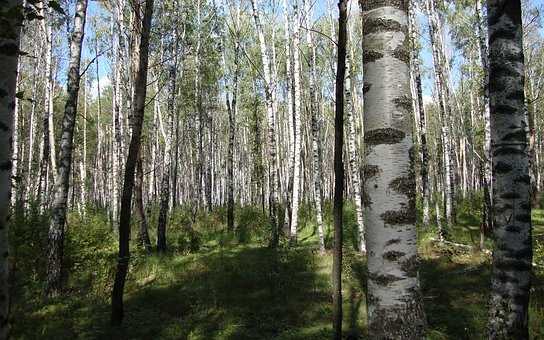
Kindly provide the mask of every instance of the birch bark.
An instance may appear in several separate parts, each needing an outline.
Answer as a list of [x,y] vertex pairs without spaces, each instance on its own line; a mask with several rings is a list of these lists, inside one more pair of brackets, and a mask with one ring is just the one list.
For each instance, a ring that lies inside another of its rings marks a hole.
[[415,186],[411,121],[412,102],[410,96],[409,47],[407,5],[405,1],[374,0],[360,2],[363,14],[363,43],[365,131],[366,158],[365,189],[369,197],[365,214],[367,229],[368,273],[368,291],[367,295],[369,336],[374,339],[423,339],[425,330],[425,317],[423,309],[418,275],[417,238],[415,223]]

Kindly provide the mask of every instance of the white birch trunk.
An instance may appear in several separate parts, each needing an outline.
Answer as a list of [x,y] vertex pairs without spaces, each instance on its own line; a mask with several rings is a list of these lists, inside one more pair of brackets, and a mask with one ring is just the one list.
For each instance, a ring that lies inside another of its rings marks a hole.
[[367,228],[368,274],[368,313],[369,337],[375,339],[423,339],[425,330],[425,318],[419,289],[415,201],[415,189],[411,119],[412,104],[410,94],[410,84],[407,4],[403,2],[393,2],[385,0],[361,2],[364,23],[363,48],[364,77],[365,141],[367,152],[365,167],[366,190],[369,200],[365,215]]
[[[0,273],[0,339],[8,339],[10,330],[9,319],[10,300],[8,226],[11,187],[12,161],[13,148],[11,141],[14,132],[13,128],[18,64],[20,31],[21,23],[18,15],[4,18],[3,29],[0,33],[0,77],[0,172]],[[7,13],[12,10],[22,11],[22,1],[15,0],[0,1],[0,13]]]

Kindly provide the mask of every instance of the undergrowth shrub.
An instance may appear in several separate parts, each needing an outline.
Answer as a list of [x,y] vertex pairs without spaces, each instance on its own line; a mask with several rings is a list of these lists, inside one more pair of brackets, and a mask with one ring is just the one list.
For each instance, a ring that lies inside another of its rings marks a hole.
[[260,207],[246,206],[238,209],[235,213],[235,233],[239,243],[247,243],[251,241],[264,239],[269,237],[271,229],[270,222],[267,214],[263,212]]

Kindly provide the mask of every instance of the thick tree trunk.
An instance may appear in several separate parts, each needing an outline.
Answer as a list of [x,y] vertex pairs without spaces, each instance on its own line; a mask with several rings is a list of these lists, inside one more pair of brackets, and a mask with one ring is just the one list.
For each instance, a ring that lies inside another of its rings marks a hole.
[[340,0],[338,4],[339,10],[339,23],[338,38],[336,83],[335,90],[335,97],[336,101],[335,105],[334,142],[334,203],[333,201],[334,237],[333,264],[332,271],[333,299],[333,320],[334,340],[342,340],[342,284],[341,275],[342,271],[343,223],[343,204],[344,182],[344,165],[342,157],[343,153],[344,135],[344,101],[346,66],[347,22],[347,16],[349,0]]
[[411,120],[412,104],[410,93],[410,84],[407,4],[403,1],[374,0],[361,2],[364,23],[363,32],[364,96],[366,161],[365,188],[368,198],[365,214],[367,229],[368,273],[368,291],[367,295],[369,335],[371,339],[423,339],[425,331],[425,319],[420,292],[418,269],[415,200],[415,186]]
[[489,331],[489,339],[528,339],[528,309],[532,263],[532,252],[530,186],[528,144],[525,130],[527,122],[524,110],[524,72],[523,35],[521,13],[521,5],[519,0],[490,0],[488,4],[489,46],[490,65],[489,77],[491,129],[493,164],[493,211],[495,246],[493,253],[493,264],[490,315],[488,327]]
[[119,229],[119,249],[118,260],[112,295],[112,308],[111,321],[112,325],[121,325],[123,317],[123,292],[127,274],[130,256],[129,244],[132,197],[132,193],[134,184],[135,170],[140,147],[140,143],[146,99],[149,40],[153,7],[153,0],[146,0],[145,12],[143,20],[140,42],[139,64],[134,89],[134,97],[135,101],[134,108],[132,136],[129,148],[125,169],[123,192],[121,205]]
[[1,128],[0,133],[0,165],[0,251],[2,255],[0,262],[0,340],[9,339],[9,309],[10,305],[9,282],[9,269],[8,220],[10,202],[13,146],[10,141],[14,132],[13,126],[19,51],[19,42],[22,20],[22,9],[23,1],[17,0],[0,1],[0,14],[8,13],[16,13],[21,15],[12,15],[5,17],[0,34],[0,121]]
[[57,176],[55,176],[54,198],[52,204],[51,221],[48,234],[48,249],[47,282],[46,290],[48,295],[58,295],[62,287],[64,240],[69,188],[69,182],[72,164],[74,131],[76,119],[80,81],[80,65],[87,7],[87,0],[77,0],[74,22],[74,27],[70,43],[70,58],[67,89],[68,93],[62,125],[62,131],[60,145],[60,162]]

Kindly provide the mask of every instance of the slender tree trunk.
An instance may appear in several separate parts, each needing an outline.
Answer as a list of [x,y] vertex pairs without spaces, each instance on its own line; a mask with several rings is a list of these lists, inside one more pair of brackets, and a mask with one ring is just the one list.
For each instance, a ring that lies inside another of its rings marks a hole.
[[167,247],[166,230],[168,218],[170,191],[171,155],[171,145],[174,131],[173,126],[173,121],[175,114],[176,79],[177,75],[176,70],[176,62],[174,61],[173,65],[169,65],[169,73],[168,110],[168,124],[167,131],[165,131],[161,118],[159,117],[161,124],[161,128],[165,142],[165,147],[163,161],[163,175],[161,183],[159,219],[158,218],[157,235],[157,252],[165,252]]
[[423,211],[423,217],[422,221],[424,226],[428,226],[430,222],[430,195],[429,184],[428,165],[429,161],[428,157],[427,134],[426,135],[427,128],[423,98],[422,84],[420,71],[419,48],[417,45],[418,37],[417,21],[414,5],[414,1],[411,1],[409,6],[409,25],[411,44],[411,75],[416,97],[414,101],[415,103],[416,122],[419,126],[420,142],[419,148],[421,161],[421,166],[420,171],[422,191]]
[[531,278],[532,260],[531,211],[528,145],[525,129],[527,122],[524,110],[524,65],[521,5],[519,0],[490,0],[488,4],[489,50],[490,61],[489,76],[490,109],[493,164],[493,211],[495,246],[493,253],[493,261],[490,315],[488,326],[489,339],[529,339],[528,328],[528,308]]
[[358,240],[358,246],[361,253],[366,253],[365,234],[361,189],[360,173],[359,171],[360,167],[357,161],[357,153],[355,141],[356,135],[354,117],[355,108],[352,97],[352,79],[351,56],[348,51],[346,58],[346,92],[345,97],[347,112],[348,138],[348,143],[349,165],[353,191],[354,195],[356,210],[357,222],[359,235]]
[[448,228],[453,224],[454,212],[453,210],[454,198],[452,148],[450,124],[451,111],[450,107],[451,103],[448,86],[448,79],[447,74],[449,71],[447,65],[441,33],[442,32],[440,19],[437,12],[435,0],[426,0],[426,7],[429,20],[429,28],[432,48],[433,62],[435,76],[436,88],[439,100],[440,117],[442,125],[441,130],[444,164],[445,214]]
[[134,110],[132,136],[129,148],[125,169],[123,192],[121,205],[119,229],[119,249],[118,260],[112,295],[112,308],[111,321],[112,325],[121,325],[123,317],[123,292],[127,274],[130,256],[129,244],[132,197],[134,182],[135,169],[140,148],[142,127],[144,115],[146,96],[149,43],[150,32],[153,9],[153,0],[146,0],[145,5],[145,13],[142,22],[142,28],[140,42],[139,64],[134,87],[134,97],[135,101]]
[[11,141],[13,135],[14,113],[17,78],[19,47],[19,42],[22,20],[22,10],[23,2],[18,0],[8,0],[0,2],[0,14],[11,13],[16,13],[21,15],[12,15],[4,17],[0,38],[0,124],[2,128],[0,132],[1,147],[0,152],[0,182],[0,251],[2,255],[0,263],[0,340],[8,339],[10,327],[9,322],[10,295],[9,288],[9,262],[8,225],[11,185],[13,147]]
[[[322,172],[320,152],[321,152],[320,148],[322,144],[321,135],[321,119],[319,109],[319,100],[317,94],[316,53],[316,48],[313,39],[312,34],[308,31],[307,39],[307,43],[310,49],[311,57],[309,64],[309,77],[310,87],[309,91],[312,133],[313,178],[314,180],[313,184],[316,213],[316,218],[319,241],[320,252],[325,253],[325,245],[323,225],[323,208],[322,197],[323,197],[321,184],[322,180]],[[306,16],[311,19],[311,12],[307,11]]]
[[491,124],[489,94],[489,70],[488,51],[486,43],[486,37],[485,24],[482,18],[482,11],[481,0],[475,0],[475,12],[477,21],[479,54],[484,76],[483,93],[484,109],[483,113],[484,123],[484,186],[485,190],[484,195],[484,219],[482,222],[484,227],[482,231],[482,235],[483,237],[483,232],[491,230],[493,225],[492,196],[493,187],[492,174],[492,168],[491,139]]
[[301,181],[301,148],[302,144],[301,121],[301,104],[302,100],[301,96],[300,71],[300,55],[299,51],[300,43],[300,13],[295,0],[294,5],[295,16],[293,45],[294,93],[294,155],[292,199],[291,221],[290,230],[290,238],[291,242],[296,243],[297,238],[298,218],[298,213],[300,201]]
[[365,215],[367,220],[368,282],[368,291],[367,295],[369,335],[371,339],[423,339],[425,331],[425,319],[419,285],[418,270],[415,200],[415,184],[411,121],[412,105],[410,93],[410,83],[407,2],[375,1],[361,2],[364,23],[363,32],[364,95],[366,162],[365,189],[369,199]]
[[[19,178],[20,178],[18,169],[19,161],[18,163],[19,155],[19,143],[18,139],[19,135],[19,98],[16,96],[14,104],[13,115],[13,125],[12,148],[13,152],[12,161],[12,179],[11,188],[12,192],[10,193],[11,205],[15,213],[19,213],[19,208],[17,198],[17,190],[21,191],[21,188],[18,188],[18,181],[20,182]],[[16,72],[17,76],[16,81],[16,94],[19,93],[19,83],[20,67],[20,63],[17,63],[17,68]]]
[[285,78],[286,86],[286,101],[287,105],[286,112],[287,127],[288,131],[287,140],[287,174],[285,195],[286,199],[285,206],[286,213],[285,224],[290,232],[292,217],[291,195],[293,188],[294,160],[294,146],[295,140],[294,125],[293,78],[291,38],[291,24],[292,20],[289,11],[288,1],[284,0],[284,26],[286,54],[285,58],[286,66],[286,74]]
[[47,283],[46,290],[48,295],[53,296],[58,295],[62,287],[64,240],[69,188],[69,181],[72,164],[74,127],[75,127],[80,81],[80,68],[81,54],[87,7],[87,0],[77,0],[74,22],[74,27],[70,43],[70,58],[67,89],[68,96],[65,107],[60,145],[60,163],[57,176],[55,178],[54,197],[52,205],[52,213],[48,236],[48,250]]
[[341,275],[342,271],[343,221],[344,166],[342,157],[343,153],[344,135],[344,102],[346,63],[347,27],[347,16],[349,0],[340,0],[338,4],[339,10],[339,20],[337,62],[335,97],[336,101],[335,105],[334,170],[335,177],[334,182],[334,202],[333,206],[334,224],[334,239],[333,262],[332,274],[333,296],[333,320],[334,340],[342,340],[342,288]]
[[136,175],[135,186],[134,190],[136,210],[135,212],[138,218],[140,226],[138,235],[138,239],[141,246],[149,253],[151,252],[152,248],[148,230],[148,224],[147,219],[145,214],[145,210],[143,200],[143,169],[141,151],[137,161],[136,170]]
[[[227,227],[230,232],[234,231],[235,226],[234,215],[234,150],[235,146],[236,124],[237,101],[238,95],[239,62],[239,41],[235,41],[234,52],[234,63],[235,65],[232,94],[232,102],[229,98],[229,89],[227,89],[227,95],[226,100],[228,113],[229,131],[227,166],[227,189],[228,193],[227,204]],[[239,18],[239,12],[237,9],[237,18]],[[237,29],[239,24],[237,23]]]
[[259,12],[256,6],[256,0],[251,0],[253,15],[258,36],[262,61],[265,86],[265,97],[267,109],[268,129],[269,166],[269,208],[270,220],[272,231],[270,246],[275,248],[279,241],[279,232],[277,220],[277,207],[276,196],[278,185],[277,179],[276,140],[275,117],[276,114],[274,110],[275,106],[274,100],[275,84],[275,79],[272,79],[271,72],[271,66],[269,60],[267,46],[260,17]]

